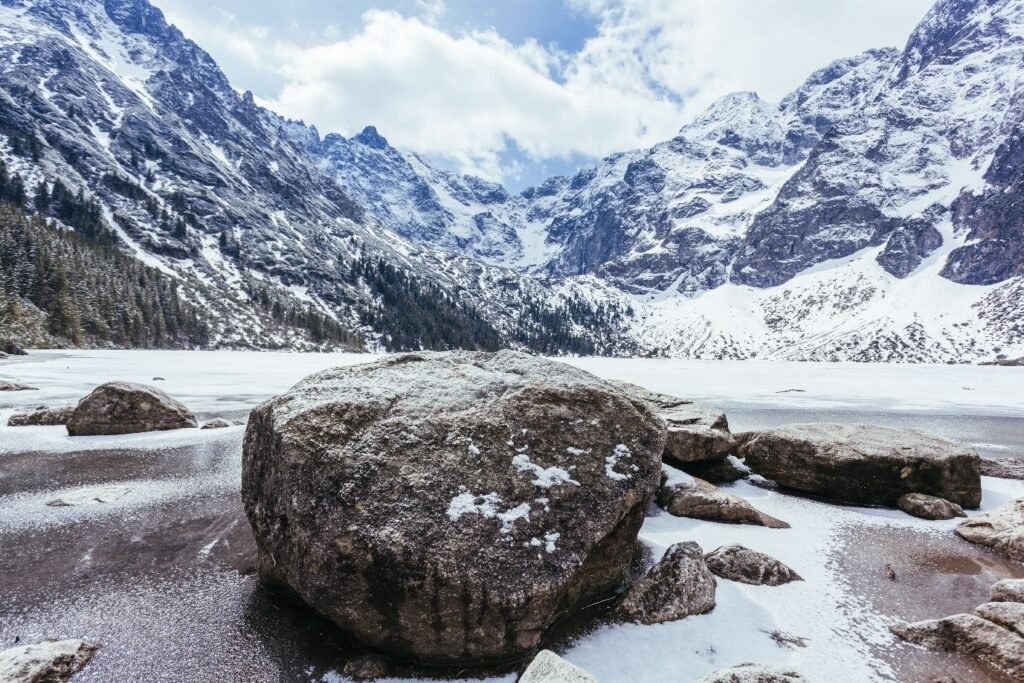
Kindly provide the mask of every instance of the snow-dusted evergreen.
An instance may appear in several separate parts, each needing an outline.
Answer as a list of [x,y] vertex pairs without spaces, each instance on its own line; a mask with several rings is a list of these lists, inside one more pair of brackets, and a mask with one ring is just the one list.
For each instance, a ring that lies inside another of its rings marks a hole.
[[179,280],[188,299],[216,310],[213,337],[224,343],[303,343],[303,333],[281,333],[251,305],[258,287],[391,346],[522,346],[544,351],[646,352],[699,357],[959,361],[1024,352],[1024,241],[1022,222],[1024,6],[1011,0],[939,0],[902,49],[873,50],[823,67],[777,105],[750,93],[727,95],[665,143],[608,157],[571,177],[556,177],[516,195],[492,182],[439,169],[422,156],[392,147],[372,125],[349,139],[281,118],[235,92],[209,56],[171,27],[145,0],[0,0],[0,138],[9,170],[22,175],[29,190],[58,178],[98,196],[108,222],[133,254]]

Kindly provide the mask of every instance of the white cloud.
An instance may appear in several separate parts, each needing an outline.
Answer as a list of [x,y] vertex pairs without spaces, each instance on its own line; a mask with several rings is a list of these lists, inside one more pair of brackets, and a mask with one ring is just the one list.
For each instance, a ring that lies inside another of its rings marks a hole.
[[573,55],[534,41],[513,44],[491,29],[451,34],[438,26],[446,8],[441,0],[418,0],[419,18],[376,9],[363,13],[358,31],[336,40],[327,29],[317,44],[300,44],[232,20],[216,24],[191,21],[186,13],[174,12],[171,17],[201,44],[234,58],[248,74],[272,72],[272,87],[257,94],[281,113],[315,123],[321,130],[350,135],[371,123],[395,145],[449,159],[462,168],[497,180],[514,170],[501,164],[509,140],[534,159],[566,158],[573,154],[595,157],[664,140],[717,97],[736,90],[756,90],[766,99],[777,100],[828,61],[872,47],[901,44],[931,2],[924,0],[566,0],[596,20],[598,33]]

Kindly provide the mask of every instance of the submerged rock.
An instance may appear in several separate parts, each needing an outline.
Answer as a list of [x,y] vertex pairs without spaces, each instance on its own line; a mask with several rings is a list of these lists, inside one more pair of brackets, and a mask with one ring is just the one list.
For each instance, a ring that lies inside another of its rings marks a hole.
[[8,421],[8,426],[12,427],[21,426],[57,426],[66,425],[74,409],[73,405],[64,407],[54,408],[41,407],[31,411],[17,413],[11,416]]
[[976,613],[954,615],[946,618],[893,626],[890,630],[899,638],[937,651],[952,652],[981,659],[1013,676],[1018,680],[1024,679],[1024,640],[1019,633]]
[[0,651],[0,681],[7,683],[60,683],[68,680],[89,663],[99,646],[75,639],[60,641],[46,641],[36,644],[16,647]]
[[715,605],[716,582],[705,561],[700,546],[693,542],[682,542],[671,546],[660,561],[645,575],[632,584],[616,609],[616,616],[623,620],[646,624],[653,624],[676,620],[711,611]]
[[990,591],[990,600],[994,602],[998,601],[1015,602],[1019,602],[1024,603],[1024,579],[1004,579],[994,583]]
[[8,391],[12,392],[17,391],[23,391],[38,390],[37,388],[22,384],[1,380],[0,381],[0,391]]
[[788,668],[778,667],[772,667],[751,663],[746,663],[714,672],[700,679],[697,683],[806,683],[807,679],[797,672]]
[[1019,498],[989,512],[972,517],[960,523],[955,529],[956,533],[967,541],[988,547],[1000,552],[1017,561],[1024,562],[1024,498]]
[[235,426],[230,420],[219,417],[207,421],[202,425],[201,429],[205,430],[214,429],[220,429]]
[[965,507],[976,508],[981,503],[980,460],[976,452],[968,446],[915,431],[863,425],[815,424],[790,425],[759,432],[748,438],[739,449],[739,454],[753,471],[786,487],[846,502],[894,506],[904,493],[922,493],[941,497]]
[[967,516],[959,505],[938,497],[917,493],[908,493],[900,497],[897,501],[897,507],[910,515],[927,520],[945,520]]
[[668,395],[653,392],[634,384],[613,380],[612,383],[634,398],[648,402],[667,424],[668,432],[663,460],[667,463],[677,465],[694,462],[723,459],[734,449],[735,441],[730,432],[726,416],[723,412],[705,405]]
[[186,407],[157,388],[128,382],[109,382],[98,387],[79,401],[67,423],[67,429],[70,436],[113,435],[197,427],[196,419]]
[[712,573],[722,578],[747,584],[777,586],[794,581],[802,581],[801,577],[789,567],[773,557],[750,549],[738,544],[732,544],[718,548],[705,556],[705,560]]
[[544,631],[557,617],[618,590],[628,573],[639,528],[658,486],[665,427],[646,403],[631,399],[598,377],[561,363],[506,351],[494,354],[461,352],[405,354],[369,364],[321,371],[253,410],[244,439],[242,497],[257,543],[260,576],[266,581],[287,584],[315,609],[372,648],[426,664],[504,662],[535,650]]
[[789,528],[789,524],[759,511],[744,499],[724,492],[707,482],[665,466],[662,484],[658,492],[657,501],[658,505],[674,516],[685,517],[727,523],[760,525],[772,528]]
[[592,675],[549,650],[541,650],[535,657],[529,666],[519,679],[517,683],[598,683]]

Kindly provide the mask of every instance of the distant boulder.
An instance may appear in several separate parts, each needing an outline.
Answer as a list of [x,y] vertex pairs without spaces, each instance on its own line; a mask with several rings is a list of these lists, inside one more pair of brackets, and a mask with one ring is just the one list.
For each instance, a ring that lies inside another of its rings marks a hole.
[[716,576],[745,584],[777,586],[802,579],[796,572],[775,558],[738,544],[733,544],[718,548],[704,556],[709,568]]
[[8,426],[12,427],[23,426],[57,426],[66,425],[69,420],[74,409],[74,405],[65,407],[53,408],[41,407],[30,411],[15,413],[8,419]]
[[197,427],[197,421],[190,411],[181,403],[173,399],[159,389],[145,385],[125,382],[109,382],[98,387],[79,401],[67,423],[68,434],[72,436],[113,435]]
[[512,661],[538,648],[543,631],[558,617],[618,590],[629,573],[638,531],[658,485],[666,427],[645,402],[634,400],[599,378],[569,365],[505,350],[495,354],[461,352],[404,354],[363,365],[330,369],[311,376],[252,411],[243,445],[242,499],[256,539],[260,575],[264,581],[288,585],[312,607],[369,646],[407,660],[438,665]]
[[17,383],[1,380],[0,381],[0,391],[20,391],[37,390],[37,388]]
[[967,541],[991,548],[1017,561],[1024,562],[1024,498],[1020,498],[1003,505],[989,512],[971,517],[962,522],[956,527],[955,532]]
[[811,423],[784,426],[755,433],[745,439],[738,453],[753,471],[786,487],[846,502],[894,506],[904,493],[922,493],[941,497],[967,508],[977,508],[981,503],[980,458],[972,447],[912,430],[860,425]]
[[20,355],[18,356],[29,355],[19,345],[12,341],[7,341],[0,344],[0,351],[8,355]]
[[622,620],[645,624],[654,624],[677,620],[693,615],[703,614],[712,610],[715,605],[716,582],[705,561],[700,546],[696,543],[687,541],[675,544],[668,549],[662,559],[645,575],[633,583],[617,607],[615,615]]
[[206,421],[201,427],[201,429],[205,430],[226,428],[236,426],[230,420],[219,417]]
[[910,515],[927,520],[945,520],[967,516],[960,506],[942,498],[918,493],[906,493],[897,500],[897,507]]
[[660,507],[675,516],[727,523],[757,525],[772,528],[790,528],[788,523],[761,512],[743,498],[726,493],[709,483],[680,471],[664,466],[662,483],[657,496],[657,502]]
[[62,683],[84,668],[93,657],[98,647],[80,640],[73,639],[58,641],[45,641],[35,644],[20,646],[0,651],[0,681],[7,683]]

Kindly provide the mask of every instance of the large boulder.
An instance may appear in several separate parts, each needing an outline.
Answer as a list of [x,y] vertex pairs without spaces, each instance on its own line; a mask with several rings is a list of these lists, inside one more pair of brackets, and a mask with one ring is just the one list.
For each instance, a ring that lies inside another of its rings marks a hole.
[[787,565],[772,557],[737,544],[732,544],[718,548],[705,556],[705,560],[711,572],[721,578],[752,585],[762,585],[777,586],[794,581],[802,581],[801,577]]
[[0,651],[0,680],[4,683],[61,683],[68,680],[92,659],[98,646],[74,639],[59,641],[46,641],[35,644],[15,647]]
[[721,411],[702,404],[668,395],[650,391],[640,386],[612,379],[611,383],[633,397],[648,402],[665,421],[668,429],[668,434],[663,458],[666,463],[678,466],[692,462],[722,460],[734,449],[735,441],[730,431],[726,415]]
[[955,529],[956,533],[967,541],[988,547],[1000,552],[1017,561],[1024,562],[1024,498],[1020,498],[1003,505],[989,512],[971,517],[960,523]]
[[806,683],[807,679],[792,669],[780,667],[772,667],[751,663],[746,663],[714,672],[700,679],[697,683]]
[[188,408],[159,389],[145,385],[125,382],[109,382],[98,387],[79,401],[67,423],[68,434],[72,436],[112,435],[197,427],[197,421]]
[[1004,579],[994,583],[990,590],[990,600],[994,602],[1002,601],[1009,602],[1019,602],[1024,603],[1024,579]]
[[946,520],[967,516],[962,508],[958,505],[942,498],[919,493],[906,493],[897,500],[897,507],[910,515],[927,520]]
[[[981,659],[1011,675],[1014,680],[1024,680],[1024,637],[1012,629],[981,615],[986,613],[984,604],[975,614],[959,614],[941,619],[891,626],[892,632],[901,639],[938,651],[956,653]],[[1006,605],[1019,603],[996,603]]]
[[681,542],[670,547],[660,561],[645,575],[632,584],[616,609],[616,616],[622,620],[645,624],[653,624],[682,619],[688,616],[707,613],[715,607],[716,580],[706,565],[700,546],[693,542]]
[[967,508],[977,508],[981,503],[980,460],[974,448],[912,430],[887,428],[868,425],[816,424],[790,425],[759,432],[746,439],[739,449],[739,454],[753,471],[786,487],[846,502],[894,506],[904,493],[923,493],[941,497]]
[[12,427],[21,426],[59,426],[67,424],[74,410],[73,405],[59,408],[51,408],[41,407],[30,411],[13,414],[8,421],[8,426]]
[[596,679],[585,670],[571,663],[549,650],[542,650],[535,657],[519,679],[517,683],[597,683]]
[[543,632],[556,618],[618,589],[628,574],[638,530],[658,486],[665,426],[647,404],[630,398],[603,380],[567,365],[505,350],[496,354],[459,352],[406,354],[359,366],[330,369],[308,377],[286,393],[262,404],[252,413],[244,439],[242,497],[257,543],[260,576],[266,581],[288,585],[311,606],[370,647],[427,664],[504,662],[536,650]]
[[789,524],[759,511],[744,499],[724,492],[707,482],[664,465],[661,485],[657,497],[657,502],[660,507],[675,516],[719,522],[765,526],[771,528],[789,528]]

